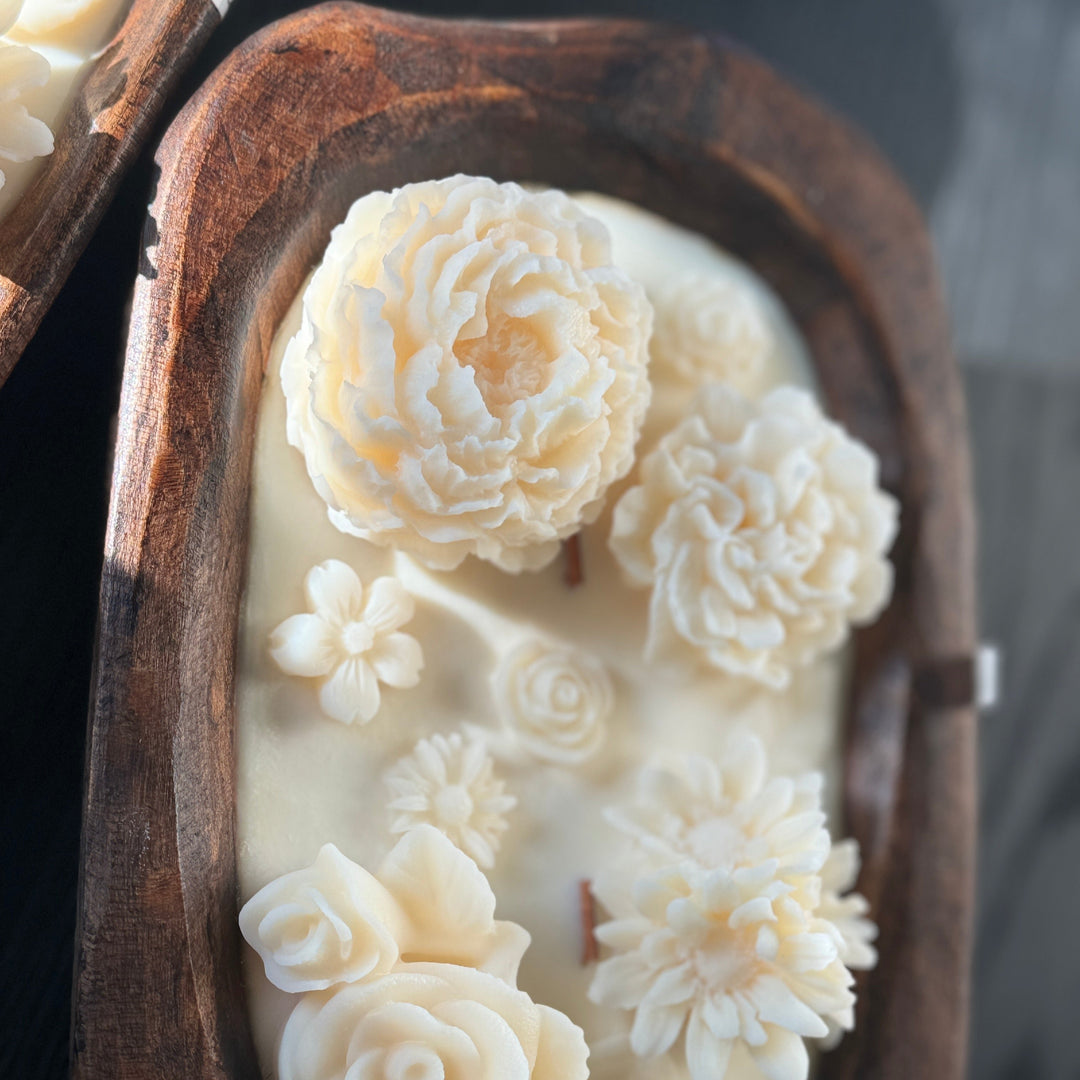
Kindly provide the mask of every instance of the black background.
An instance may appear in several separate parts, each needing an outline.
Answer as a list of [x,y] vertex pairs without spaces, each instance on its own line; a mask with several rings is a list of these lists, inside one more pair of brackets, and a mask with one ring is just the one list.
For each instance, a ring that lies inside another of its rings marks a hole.
[[[65,1075],[86,706],[107,493],[111,435],[118,394],[124,330],[150,183],[153,148],[170,117],[229,51],[257,28],[305,5],[287,0],[237,0],[221,28],[168,104],[160,128],[122,186],[99,231],[0,396],[0,1078],[49,1078]],[[717,29],[740,39],[863,126],[892,159],[928,212],[963,148],[960,119],[966,95],[1007,92],[1023,72],[1003,62],[998,86],[968,86],[956,62],[957,34],[972,32],[955,13],[984,0],[596,0],[583,6],[564,0],[421,3],[391,5],[432,14],[518,15],[631,14]],[[985,885],[976,982],[972,1077],[1013,1078],[1080,1077],[1080,1047],[1071,1027],[1080,1001],[1075,926],[1068,901],[1048,908],[1046,923],[1035,926],[1018,916],[1025,898],[1010,888],[1013,877],[1000,852],[1031,849],[1032,837],[1017,836],[1009,809],[1024,797],[984,762],[984,773],[1001,777],[991,790],[982,853],[995,870],[992,895]],[[1079,455],[1080,395],[1067,373],[1045,381],[1013,366],[996,373],[984,365],[968,370],[977,451],[1018,464],[1032,440],[1007,437],[1021,406],[1059,440],[1030,461],[1045,477]],[[1059,10],[1080,44],[1080,25],[1071,0],[985,0],[989,44],[1011,57],[1010,34],[1025,34],[1025,12]],[[1008,696],[987,744],[1023,758],[1026,727],[1022,702]],[[1003,496],[1000,477],[979,473],[982,519],[995,521],[995,541],[1009,532],[1013,502]],[[994,563],[982,573],[984,595],[1030,557],[1018,542],[985,543]],[[1071,576],[1056,636],[1074,640],[1080,620],[1079,578]],[[1054,806],[1067,824],[1080,818],[1070,766]],[[1064,646],[1036,686],[1060,686],[1077,653]],[[991,596],[985,604],[993,631],[1008,640],[1014,611]],[[1079,713],[1073,700],[1057,702],[1051,735]],[[1060,489],[1047,482],[1046,506],[1076,499],[1080,488]],[[1046,815],[1040,802],[1023,820],[1042,830]],[[1043,979],[1048,948],[1059,958],[1052,980]],[[1060,61],[1069,72],[1080,62],[1080,46]],[[1040,517],[1040,504],[1022,507],[1030,526]],[[1075,872],[1068,882],[1050,875],[1046,888],[1079,884]],[[1030,873],[1031,863],[1018,859],[1015,874]]]

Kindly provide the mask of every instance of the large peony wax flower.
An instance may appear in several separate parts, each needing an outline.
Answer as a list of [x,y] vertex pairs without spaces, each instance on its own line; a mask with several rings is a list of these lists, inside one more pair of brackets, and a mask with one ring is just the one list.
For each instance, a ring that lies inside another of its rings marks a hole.
[[897,502],[879,488],[877,458],[824,416],[809,393],[785,386],[754,403],[727,387],[709,384],[698,393],[693,410],[642,462],[640,483],[626,491],[615,508],[610,546],[632,584],[652,587],[647,652],[651,658],[689,655],[698,662],[781,689],[789,685],[792,669],[843,643],[850,625],[871,622],[889,601],[893,569],[885,556],[897,531]]
[[302,326],[286,349],[280,374],[287,403],[289,442],[303,452],[312,479],[336,527],[378,544],[395,546],[438,569],[452,569],[471,553],[513,572],[541,567],[554,557],[560,541],[597,516],[609,485],[629,471],[648,400],[647,351],[652,315],[642,289],[612,265],[606,229],[560,191],[527,192],[516,184],[457,176],[363,196],[339,226],[304,295]]
[[484,874],[438,830],[424,825],[403,836],[374,875],[348,859],[332,844],[325,845],[311,866],[276,878],[247,901],[239,915],[241,933],[262,959],[268,979],[280,989],[293,993],[325,989],[338,984],[371,981],[388,973],[402,957],[471,966],[513,983],[530,935],[518,924],[494,920],[495,896]]
[[582,1031],[563,1014],[532,1001],[527,994],[490,975],[470,968],[443,964],[408,963],[374,983],[347,986],[333,993],[308,995],[293,1011],[282,1034],[278,1068],[280,1080],[586,1080],[588,1049]]
[[[30,115],[22,99],[26,91],[43,86],[48,82],[51,72],[50,64],[43,56],[27,46],[0,43],[0,162],[20,163],[51,154],[54,147],[52,132],[44,122]],[[23,0],[0,0],[0,36],[7,33],[19,17]],[[4,173],[0,168],[0,189],[4,183]]]

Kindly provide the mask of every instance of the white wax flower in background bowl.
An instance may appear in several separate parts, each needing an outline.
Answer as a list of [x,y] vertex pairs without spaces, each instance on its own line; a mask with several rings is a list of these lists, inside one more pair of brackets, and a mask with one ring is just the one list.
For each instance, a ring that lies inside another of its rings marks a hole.
[[640,482],[625,492],[615,508],[610,547],[631,584],[652,587],[646,656],[656,659],[688,659],[780,689],[789,685],[792,670],[841,645],[851,626],[871,622],[886,605],[892,590],[892,568],[886,556],[896,533],[898,503],[878,486],[878,463],[872,452],[823,415],[810,393],[785,386],[755,402],[722,385],[705,385],[697,395],[690,415],[667,434],[641,464]]
[[[52,132],[44,122],[30,115],[23,100],[27,91],[42,87],[48,82],[51,71],[49,61],[28,46],[0,41],[0,189],[4,183],[3,162],[20,163],[51,154],[54,148]],[[8,33],[20,15],[23,0],[0,0],[0,37]]]
[[[854,846],[845,844],[830,865],[830,842],[821,808],[821,777],[770,778],[764,747],[755,736],[733,737],[718,761],[694,754],[677,766],[644,769],[636,801],[608,813],[609,820],[633,840],[622,864],[597,874],[592,891],[613,918],[597,927],[596,936],[611,952],[597,967],[589,995],[596,1003],[633,1013],[629,1047],[644,1060],[672,1055],[684,1059],[692,1080],[722,1080],[736,1047],[747,1053],[770,1080],[805,1080],[809,1063],[805,1039],[822,1039],[851,1028],[854,1021],[851,967],[873,959],[859,952],[873,932],[862,897],[841,898],[838,890],[849,887]],[[857,915],[858,926],[844,921],[847,914]]]
[[340,560],[329,560],[313,568],[305,577],[305,592],[312,611],[289,617],[271,633],[270,655],[286,674],[320,679],[319,702],[324,714],[345,724],[369,722],[377,713],[381,702],[380,683],[399,688],[410,688],[418,684],[423,663],[422,650],[415,638],[399,631],[414,616],[415,602],[399,581],[391,577],[380,577],[365,587],[354,570]]
[[281,366],[289,442],[303,452],[310,475],[336,527],[378,544],[394,546],[439,569],[452,569],[471,553],[512,572],[541,567],[555,556],[560,542],[598,515],[609,486],[628,472],[650,394],[646,355],[653,314],[642,289],[612,265],[608,232],[561,191],[528,192],[516,184],[457,176],[363,196],[338,228],[304,295],[302,326],[286,349]]
[[667,281],[654,295],[655,325],[650,351],[657,377],[662,373],[675,376],[691,384],[714,381],[723,382],[749,395],[759,388],[769,354],[776,348],[773,332],[765,315],[758,293],[741,276],[692,273]]
[[582,764],[597,753],[604,741],[606,722],[614,706],[614,690],[610,676],[604,666],[579,648],[565,643],[550,643],[538,638],[525,641],[501,656],[493,673],[492,684],[497,709],[505,731],[532,756],[555,765],[574,766]]
[[130,0],[26,0],[13,35],[20,39],[82,51],[99,47],[106,31],[117,22],[121,10],[130,6]]
[[391,971],[402,958],[470,966],[513,984],[530,935],[515,923],[495,920],[495,897],[484,874],[437,829],[421,826],[400,839],[374,875],[345,857],[333,844],[325,845],[311,866],[276,878],[247,901],[238,916],[242,933],[261,958],[268,978],[277,988],[293,993],[325,989],[339,984],[374,981]]
[[556,1010],[534,1003],[526,993],[488,974],[464,967],[443,964],[409,963],[375,983],[348,986],[332,993],[308,996],[293,1010],[281,1038],[278,1072],[280,1080],[586,1080],[588,1050],[581,1029]]
[[418,741],[412,753],[396,762],[386,773],[385,782],[391,796],[387,804],[392,816],[391,833],[406,834],[420,826],[435,827],[485,870],[493,866],[502,835],[507,827],[505,815],[517,805],[516,798],[506,793],[504,782],[494,776],[492,760],[482,740],[455,732],[447,736],[439,734]]

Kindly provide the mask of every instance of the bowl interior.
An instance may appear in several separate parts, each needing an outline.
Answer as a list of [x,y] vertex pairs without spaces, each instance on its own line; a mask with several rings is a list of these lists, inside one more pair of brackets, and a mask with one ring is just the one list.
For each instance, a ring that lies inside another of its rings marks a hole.
[[[895,600],[880,623],[857,636],[845,784],[847,826],[864,848],[862,881],[882,926],[881,962],[860,996],[860,1027],[824,1064],[828,1076],[961,1076],[970,903],[971,735],[968,710],[925,732],[910,699],[911,666],[922,653],[969,648],[972,635],[965,448],[954,424],[961,409],[929,253],[917,211],[871,149],[756,61],[726,43],[639,23],[500,25],[424,21],[351,4],[329,4],[270,27],[235,53],[179,116],[159,150],[161,177],[147,229],[148,257],[136,291],[117,450],[91,722],[73,1039],[77,1077],[143,1077],[175,1059],[186,1077],[257,1076],[240,977],[235,845],[233,664],[244,571],[251,456],[262,377],[276,327],[352,201],[366,192],[462,172],[604,193],[626,199],[713,239],[761,273],[788,306],[811,351],[831,412],[880,455],[884,483],[902,503]],[[926,970],[951,989],[950,1007],[930,1006],[923,991]],[[115,784],[118,760],[132,783]]]

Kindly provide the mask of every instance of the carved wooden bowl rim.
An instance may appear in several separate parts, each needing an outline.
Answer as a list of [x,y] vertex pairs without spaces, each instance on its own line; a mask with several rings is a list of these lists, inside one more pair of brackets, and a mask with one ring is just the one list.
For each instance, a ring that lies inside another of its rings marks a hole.
[[92,692],[73,1030],[74,1073],[81,1077],[257,1077],[241,979],[234,818],[234,657],[244,568],[251,452],[262,375],[276,325],[352,199],[369,190],[461,171],[596,190],[629,199],[714,237],[755,267],[780,292],[810,345],[830,409],[881,454],[884,480],[904,506],[894,602],[879,624],[858,634],[846,748],[846,822],[866,853],[862,880],[882,929],[878,970],[861,980],[858,1029],[822,1062],[827,1077],[961,1078],[964,1066],[974,843],[974,712],[963,703],[919,699],[911,691],[917,673],[971,655],[974,645],[973,519],[964,409],[933,260],[920,214],[901,184],[867,141],[738,46],[714,36],[624,20],[507,24],[426,20],[345,2],[305,10],[258,33],[226,60],[172,125],[158,153],[160,180],[147,225],[147,251],[132,314],[101,595],[98,656]]

